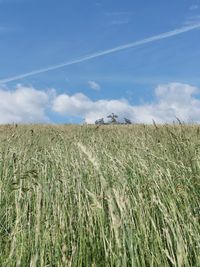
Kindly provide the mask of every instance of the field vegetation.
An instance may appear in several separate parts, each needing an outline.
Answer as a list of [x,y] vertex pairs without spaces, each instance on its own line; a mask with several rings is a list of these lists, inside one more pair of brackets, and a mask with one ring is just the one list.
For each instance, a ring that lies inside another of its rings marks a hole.
[[163,267],[167,266],[182,267],[200,267],[200,127],[195,125],[187,126],[181,125],[147,126],[143,125],[53,126],[38,125],[21,126],[9,125],[0,127],[0,266],[16,267],[59,267],[63,266],[84,267]]

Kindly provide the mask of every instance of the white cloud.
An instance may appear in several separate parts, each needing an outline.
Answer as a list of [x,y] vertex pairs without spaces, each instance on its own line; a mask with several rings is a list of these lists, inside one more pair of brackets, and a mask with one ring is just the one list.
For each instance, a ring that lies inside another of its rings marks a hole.
[[18,85],[15,90],[9,90],[5,88],[0,88],[0,124],[11,123],[25,123],[44,122],[48,121],[47,115],[46,117],[45,112],[48,107],[51,96],[53,92],[49,91],[49,92],[40,91],[30,87],[25,87],[21,85]]
[[[200,120],[200,100],[199,100],[193,96],[199,92],[198,87],[194,87],[186,84],[176,83],[170,83],[172,84],[161,85],[156,88],[155,93],[157,99],[156,103],[150,105],[135,107],[136,112],[140,118],[140,121],[151,122],[152,118],[156,121],[160,123],[167,122],[172,122],[176,117],[186,122],[194,121],[199,122]],[[142,114],[142,116],[139,115]]]
[[82,115],[84,116],[87,112],[93,109],[93,103],[88,97],[81,93],[78,93],[71,96],[64,94],[58,95],[55,99],[53,105],[53,110],[61,114],[66,114],[70,116],[77,116],[82,117]]
[[125,99],[102,99],[94,101],[82,93],[78,93],[73,95],[64,94],[56,95],[55,90],[44,91],[36,89],[32,87],[27,87],[19,85],[13,90],[9,90],[4,87],[0,87],[0,123],[25,123],[50,122],[49,118],[47,117],[48,111],[54,111],[55,113],[69,117],[78,117],[86,120],[87,123],[94,123],[95,119],[106,118],[109,114],[113,112],[118,115],[122,119],[126,117],[137,123],[152,123],[153,120],[158,123],[172,122],[178,118],[186,122],[200,122],[200,101],[196,95],[200,92],[198,88],[187,84],[175,83],[171,83],[169,84],[159,85],[155,90],[155,101],[151,103],[136,105],[132,105]]
[[125,100],[103,100],[93,101],[83,94],[79,93],[71,96],[64,94],[66,95],[59,95],[55,100],[53,106],[53,110],[61,114],[71,116],[76,116],[80,117],[85,118],[88,123],[92,123],[93,122],[97,119],[103,117],[105,117],[112,112],[114,112],[121,115],[123,114],[127,114],[127,113],[129,106],[128,102]]
[[93,81],[88,81],[88,84],[90,88],[97,91],[101,89],[100,83],[99,85],[97,82]]
[[93,101],[82,93],[75,94],[71,96],[64,94],[56,97],[53,104],[53,110],[63,115],[73,116],[77,116],[85,119],[87,123],[93,123],[97,119],[104,117],[113,112],[120,116],[121,118],[126,117],[137,123],[152,123],[153,120],[159,123],[171,122],[177,119],[176,117],[186,122],[192,122],[190,121],[200,122],[200,100],[199,100],[193,96],[199,92],[198,88],[186,84],[176,83],[172,83],[170,84],[160,85],[155,89],[156,103],[137,105],[131,105],[126,99],[112,100],[101,99],[97,101]]

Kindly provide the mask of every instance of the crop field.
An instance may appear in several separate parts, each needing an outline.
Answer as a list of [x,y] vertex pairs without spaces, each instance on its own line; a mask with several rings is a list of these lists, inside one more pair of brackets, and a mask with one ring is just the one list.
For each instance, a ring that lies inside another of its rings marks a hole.
[[196,125],[186,126],[180,124],[159,126],[131,125],[84,126],[10,125],[0,126],[0,266],[17,267],[55,267],[59,266],[88,267],[163,267],[167,266],[186,267],[195,267],[200,266],[200,127]]

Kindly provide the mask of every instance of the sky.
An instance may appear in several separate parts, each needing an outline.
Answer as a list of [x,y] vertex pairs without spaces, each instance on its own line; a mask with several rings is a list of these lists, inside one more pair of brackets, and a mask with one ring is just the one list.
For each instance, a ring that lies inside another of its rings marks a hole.
[[190,123],[200,123],[200,0],[123,0],[0,0],[0,124],[11,123],[94,123],[96,119],[105,118],[112,112],[118,115],[121,121],[125,117],[136,123],[170,123],[178,119]]

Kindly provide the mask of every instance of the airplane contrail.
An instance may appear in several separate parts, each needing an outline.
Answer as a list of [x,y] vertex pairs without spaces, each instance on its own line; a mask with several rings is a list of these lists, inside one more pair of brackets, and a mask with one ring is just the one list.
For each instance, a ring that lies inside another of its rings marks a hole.
[[140,40],[113,48],[102,51],[98,51],[98,52],[81,57],[76,59],[59,64],[36,70],[19,75],[0,80],[0,84],[5,84],[9,82],[15,81],[28,77],[43,73],[61,68],[72,65],[87,61],[96,58],[106,55],[107,55],[121,51],[132,48],[149,43],[160,40],[168,38],[187,32],[200,28],[200,23],[192,25],[191,25],[180,28],[167,32]]

